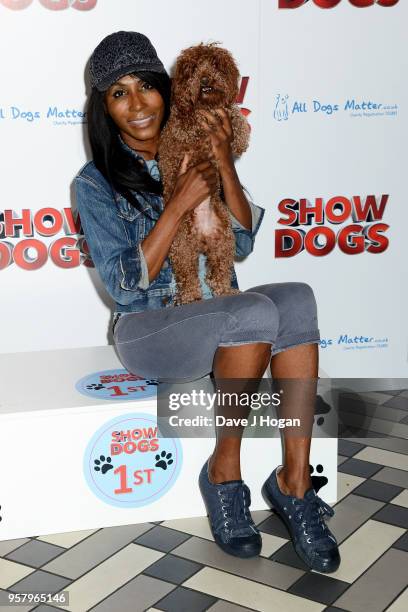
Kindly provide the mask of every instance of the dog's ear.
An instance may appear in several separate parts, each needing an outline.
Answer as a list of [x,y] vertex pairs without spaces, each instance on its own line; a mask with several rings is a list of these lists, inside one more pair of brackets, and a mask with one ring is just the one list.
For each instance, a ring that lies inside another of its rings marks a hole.
[[238,84],[240,75],[237,65],[233,56],[226,48],[217,48],[216,55],[216,59],[217,69],[224,75],[227,86],[227,105],[229,106],[234,104],[238,96],[239,88]]
[[196,74],[197,60],[197,47],[191,47],[181,52],[176,64],[174,75],[172,82],[172,102],[180,114],[186,115],[194,110],[196,91],[198,86]]

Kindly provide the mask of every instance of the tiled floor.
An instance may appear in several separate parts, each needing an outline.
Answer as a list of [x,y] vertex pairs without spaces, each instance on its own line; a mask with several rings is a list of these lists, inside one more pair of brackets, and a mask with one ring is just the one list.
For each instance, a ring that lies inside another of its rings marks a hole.
[[[74,612],[132,612],[157,610],[176,612],[243,612],[247,610],[289,612],[347,611],[354,612],[405,612],[408,608],[408,443],[408,392],[366,395],[365,400],[375,416],[373,420],[377,438],[339,440],[339,493],[334,515],[329,524],[339,540],[342,564],[335,574],[327,575],[311,572],[295,554],[284,525],[273,512],[264,511],[252,513],[263,535],[263,549],[260,557],[247,561],[224,554],[213,541],[206,518],[170,521],[32,538],[0,542],[0,592],[50,592],[69,591],[70,605],[64,609]],[[47,605],[0,608],[0,610],[38,611],[43,612],[62,609]],[[399,425],[392,430],[393,437],[388,436],[390,420]]]

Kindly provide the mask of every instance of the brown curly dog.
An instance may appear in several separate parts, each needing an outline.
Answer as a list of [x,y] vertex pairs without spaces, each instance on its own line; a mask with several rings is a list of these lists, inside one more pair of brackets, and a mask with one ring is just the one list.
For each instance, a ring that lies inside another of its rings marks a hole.
[[[239,71],[230,52],[213,44],[208,45],[200,44],[183,51],[177,60],[172,85],[172,101],[170,117],[161,135],[159,147],[159,165],[163,182],[165,204],[171,197],[184,155],[189,154],[188,168],[206,160],[211,156],[211,142],[199,124],[199,112],[203,109],[211,111],[223,107],[229,115],[233,131],[232,151],[235,158],[239,157],[248,147],[250,127],[235,103],[238,93]],[[184,216],[170,249],[169,255],[177,284],[175,305],[188,303],[203,299],[198,274],[200,252],[207,256],[205,281],[215,296],[239,293],[237,289],[231,288],[231,273],[235,250],[235,242],[228,208],[221,198],[221,182],[218,172],[218,184],[216,192],[192,211]]]

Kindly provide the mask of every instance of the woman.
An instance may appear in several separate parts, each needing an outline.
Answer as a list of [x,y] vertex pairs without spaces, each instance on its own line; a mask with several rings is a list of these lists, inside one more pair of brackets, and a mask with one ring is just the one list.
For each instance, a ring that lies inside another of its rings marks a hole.
[[[200,274],[204,299],[190,304],[174,307],[175,283],[168,252],[183,216],[214,192],[216,183],[212,164],[209,160],[187,170],[187,158],[183,161],[173,196],[163,208],[162,188],[156,159],[160,132],[169,115],[170,80],[150,41],[144,35],[134,32],[117,32],[105,38],[94,51],[90,63],[92,91],[88,107],[88,124],[93,160],[84,166],[75,179],[78,208],[91,256],[105,286],[116,303],[114,322],[114,339],[121,361],[127,369],[148,377],[195,381],[211,372],[216,380],[229,378],[260,379],[270,362],[273,378],[299,378],[310,382],[318,378],[318,334],[315,298],[310,287],[301,283],[281,283],[258,286],[236,295],[213,297],[205,281],[205,262],[201,261]],[[311,568],[326,572],[335,571],[340,563],[336,541],[325,525],[323,515],[332,511],[313,491],[309,471],[310,435],[300,438],[285,435],[284,465],[274,470],[265,482],[262,492],[286,522],[298,553]],[[240,477],[240,437],[218,437],[214,452],[201,471],[199,481],[215,541],[228,553],[242,557],[258,555],[261,549],[261,536],[249,513],[250,496],[248,487]],[[254,239],[264,215],[264,209],[248,202],[236,174],[230,147],[231,126],[227,115],[220,110],[217,119],[210,116],[205,126],[220,173],[225,201],[229,208],[236,242],[236,255],[247,256],[253,249]],[[231,286],[238,287],[234,269],[231,274]],[[302,395],[296,401],[307,403]]]

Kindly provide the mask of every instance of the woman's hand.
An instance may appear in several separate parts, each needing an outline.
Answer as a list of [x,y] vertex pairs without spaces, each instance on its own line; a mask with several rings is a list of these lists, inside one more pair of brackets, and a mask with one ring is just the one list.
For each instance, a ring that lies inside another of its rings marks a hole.
[[205,161],[198,164],[187,169],[189,158],[187,153],[183,159],[173,193],[169,204],[176,206],[182,215],[192,210],[214,193],[217,187],[217,179],[216,170],[213,164],[209,161]]
[[229,115],[224,108],[215,109],[215,113],[204,110],[199,111],[201,116],[200,125],[208,135],[212,145],[213,155],[218,164],[221,173],[226,169],[233,166],[233,156],[231,146],[233,135],[233,131]]

